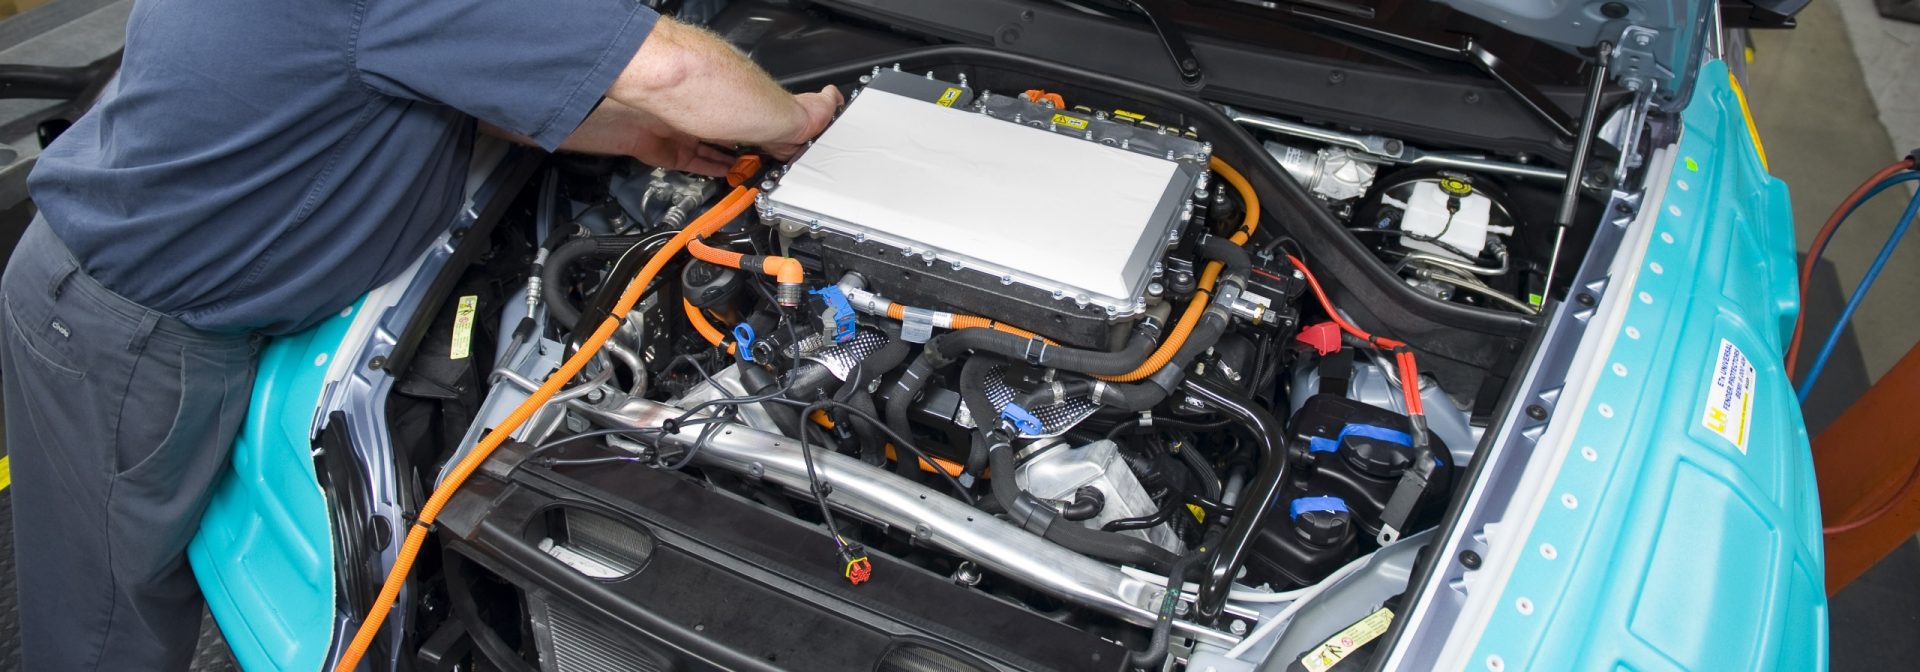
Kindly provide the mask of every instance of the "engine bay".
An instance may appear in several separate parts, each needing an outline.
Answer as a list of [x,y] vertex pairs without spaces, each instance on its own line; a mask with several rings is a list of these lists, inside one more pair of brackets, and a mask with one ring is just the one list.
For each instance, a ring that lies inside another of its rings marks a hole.
[[[1582,230],[1553,227],[1565,173],[1540,157],[1416,150],[1395,137],[1397,161],[1364,150],[1390,139],[1187,100],[1226,125],[1145,90],[974,55],[835,72],[849,103],[823,135],[789,161],[745,161],[724,181],[650,168],[623,158],[547,156],[456,291],[477,300],[443,307],[423,343],[445,340],[462,310],[478,328],[471,357],[424,352],[403,375],[393,414],[436,418],[412,440],[414,465],[448,479],[485,434],[559,369],[566,382],[494,456],[489,475],[513,486],[454,499],[458,553],[505,580],[476,581],[493,622],[521,621],[487,655],[558,660],[593,619],[555,595],[657,574],[681,583],[677,593],[619,597],[639,604],[704,604],[685,619],[715,623],[714,600],[788,602],[787,580],[821,595],[822,612],[873,609],[864,619],[902,622],[873,646],[929,664],[884,669],[1206,669],[1200,664],[1300,658],[1328,635],[1393,608],[1424,534],[1442,521],[1544,302],[1563,298],[1550,280],[1582,255]],[[871,660],[774,658],[773,648],[801,646],[755,629],[736,638],[770,668],[842,669]],[[695,576],[665,558],[669,546],[733,571]],[[572,588],[539,565],[553,562],[590,581]],[[638,665],[652,654],[613,647],[596,654]],[[487,542],[489,519],[525,521]],[[598,350],[577,372],[562,368],[575,352]],[[822,615],[811,627],[838,633],[843,624]],[[538,557],[505,550],[513,539],[538,549]],[[1015,638],[975,621],[1034,632]]]

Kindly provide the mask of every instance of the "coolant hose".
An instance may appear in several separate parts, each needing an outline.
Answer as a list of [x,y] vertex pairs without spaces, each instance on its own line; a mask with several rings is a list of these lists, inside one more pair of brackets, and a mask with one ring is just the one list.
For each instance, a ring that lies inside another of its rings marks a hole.
[[1157,611],[1157,616],[1147,648],[1143,650],[1129,652],[1128,661],[1130,669],[1157,671],[1162,668],[1168,653],[1172,621],[1182,596],[1186,573],[1191,564],[1205,555],[1207,551],[1197,551],[1180,557],[1174,561],[1168,574],[1167,586]]
[[[419,510],[399,550],[376,599],[342,653],[335,672],[354,672],[393,609],[400,591],[438,515],[466,480],[510,437],[586,366],[618,329],[622,320],[638,303],[656,276],[691,240],[712,233],[748,209],[759,190],[740,185],[713,207],[670,238],[658,252],[654,253],[624,289],[608,314],[581,342],[577,350],[525,400],[484,435],[478,443],[450,469]],[[746,184],[745,178],[735,184]]]
[[[743,390],[750,395],[757,396],[767,394],[779,389],[779,382],[773,374],[760,365],[741,361],[738,365],[740,382]],[[801,419],[797,409],[787,405],[771,403],[760,403],[762,407],[780,431],[790,437],[798,437],[801,430]]]
[[995,437],[989,450],[989,462],[994,478],[989,479],[993,497],[1013,523],[1073,551],[1104,561],[1137,566],[1158,572],[1167,572],[1176,558],[1172,552],[1136,537],[1092,529],[1073,522],[1060,523],[1060,514],[1046,503],[1021,489],[1016,480],[1018,469],[1012,447],[1005,441]]
[[959,358],[969,351],[995,354],[1012,361],[1025,361],[1033,365],[1092,375],[1112,375],[1126,372],[1139,364],[1155,346],[1160,324],[1158,320],[1150,317],[1136,323],[1125,346],[1120,350],[1108,352],[1051,345],[1036,338],[1024,338],[1007,332],[980,328],[959,329],[937,337],[933,342],[946,357]]
[[972,444],[965,463],[966,473],[979,475],[987,462],[987,447],[984,436],[987,431],[999,425],[999,411],[986,392],[986,379],[990,369],[996,362],[990,356],[976,355],[967,359],[962,366],[958,385],[961,396],[976,427],[976,431],[972,433]]
[[1283,425],[1274,415],[1235,388],[1204,378],[1188,378],[1182,385],[1183,389],[1212,408],[1239,422],[1251,437],[1256,451],[1257,472],[1240,502],[1201,582],[1195,609],[1202,623],[1217,619],[1223,610],[1233,581],[1251,546],[1250,542],[1274,507],[1270,505],[1278,493],[1287,470]]
[[542,294],[554,323],[564,328],[577,331],[575,322],[580,318],[582,311],[571,302],[564,279],[574,263],[586,259],[616,259],[650,236],[642,235],[620,235],[616,236],[592,236],[571,239],[555,248],[547,258],[542,269]]

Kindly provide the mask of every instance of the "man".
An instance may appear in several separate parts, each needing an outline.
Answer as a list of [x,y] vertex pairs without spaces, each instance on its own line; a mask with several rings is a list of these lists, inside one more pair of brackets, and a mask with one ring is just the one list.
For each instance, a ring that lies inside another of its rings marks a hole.
[[458,213],[473,134],[489,128],[544,148],[631,155],[649,164],[719,176],[732,158],[716,146],[752,145],[782,156],[821,131],[842,99],[835,89],[792,96],[732,48],[708,33],[661,17],[634,0],[138,0],[130,18],[123,71],[98,104],[42,155],[29,187],[43,214],[27,231],[0,281],[7,447],[12,453],[15,538],[24,662],[29,670],[186,669],[195,643],[202,599],[183,555],[247,407],[260,337],[297,331],[337,311],[408,265]]

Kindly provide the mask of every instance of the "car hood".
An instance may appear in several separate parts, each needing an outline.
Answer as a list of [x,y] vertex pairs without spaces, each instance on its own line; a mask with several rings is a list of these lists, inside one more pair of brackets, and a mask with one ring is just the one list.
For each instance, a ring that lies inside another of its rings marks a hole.
[[[1617,48],[1612,66],[1614,80],[1631,90],[1655,89],[1654,104],[1665,107],[1684,103],[1684,93],[1690,91],[1706,42],[1717,28],[1713,24],[1715,0],[1437,0],[1442,4],[1517,34],[1568,51],[1590,55],[1597,46],[1609,43]],[[1756,0],[1751,4],[1775,6],[1790,13],[1805,4],[1805,0]]]

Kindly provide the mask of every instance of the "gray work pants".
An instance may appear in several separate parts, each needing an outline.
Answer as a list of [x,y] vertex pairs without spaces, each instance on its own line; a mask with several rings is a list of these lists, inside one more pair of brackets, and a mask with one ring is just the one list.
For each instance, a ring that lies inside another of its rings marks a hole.
[[11,456],[14,533],[23,663],[26,670],[186,670],[195,647],[203,599],[184,555],[218,474],[224,470],[249,400],[258,338],[201,331],[120,297],[86,274],[44,221],[35,220],[14,250],[0,285],[0,378],[4,378],[5,443]]

